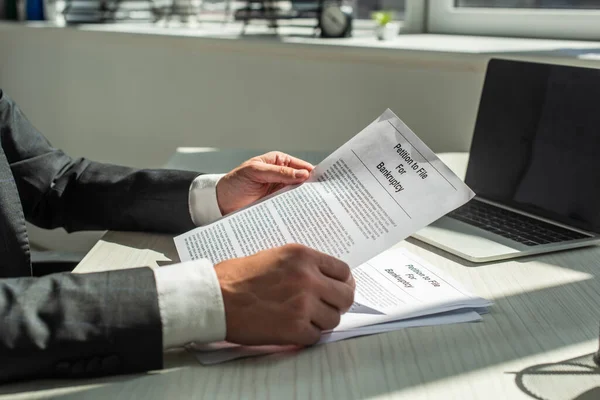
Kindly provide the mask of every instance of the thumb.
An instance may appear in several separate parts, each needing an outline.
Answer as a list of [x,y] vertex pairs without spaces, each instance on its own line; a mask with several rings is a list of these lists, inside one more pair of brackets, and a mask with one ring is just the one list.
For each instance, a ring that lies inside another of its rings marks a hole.
[[258,181],[266,183],[272,183],[295,184],[305,181],[310,175],[309,171],[302,169],[297,169],[289,167],[262,163],[257,163],[252,166],[253,170],[253,175]]

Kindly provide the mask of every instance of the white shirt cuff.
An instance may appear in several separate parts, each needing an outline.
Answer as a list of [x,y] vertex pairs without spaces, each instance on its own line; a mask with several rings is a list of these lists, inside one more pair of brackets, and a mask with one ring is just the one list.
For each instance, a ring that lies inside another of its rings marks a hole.
[[191,218],[196,226],[207,225],[222,217],[217,199],[216,188],[218,182],[225,174],[205,174],[197,177],[190,186],[189,195],[189,205]]
[[158,303],[161,317],[164,349],[183,346],[191,342],[206,343],[224,340],[226,335],[226,328],[225,311],[220,287],[213,264],[205,259],[154,268],[158,297]]

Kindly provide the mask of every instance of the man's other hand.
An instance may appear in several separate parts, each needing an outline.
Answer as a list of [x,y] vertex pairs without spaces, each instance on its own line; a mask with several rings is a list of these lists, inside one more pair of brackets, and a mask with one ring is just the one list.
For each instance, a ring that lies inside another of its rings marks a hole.
[[248,160],[223,177],[216,186],[217,200],[221,213],[225,215],[248,205],[288,185],[299,184],[305,181],[314,167],[309,163],[281,152],[274,151]]
[[226,341],[248,345],[278,344],[309,345],[318,342],[322,331],[333,329],[339,324],[341,315],[349,309],[354,299],[355,282],[348,265],[340,260],[298,244],[293,244],[263,251],[251,256],[223,261],[215,266],[223,297],[226,320]]

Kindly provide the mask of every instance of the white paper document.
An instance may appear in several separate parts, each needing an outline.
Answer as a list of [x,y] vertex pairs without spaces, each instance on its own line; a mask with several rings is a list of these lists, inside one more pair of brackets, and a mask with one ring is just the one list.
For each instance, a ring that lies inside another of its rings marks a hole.
[[[405,249],[393,248],[352,270],[356,281],[355,303],[347,313],[342,316],[340,324],[332,331],[324,333],[318,344],[333,342],[353,337],[385,332],[411,327],[478,321],[482,318],[477,311],[483,312],[491,303],[487,300],[472,294],[457,282],[443,274],[436,268]],[[289,350],[291,346],[241,346],[225,342],[196,346],[198,360],[202,363],[211,364],[238,358]]]
[[[399,330],[404,328],[442,325],[456,323],[477,322],[481,320],[481,316],[476,311],[455,311],[447,313],[405,320],[384,324],[379,327],[367,327],[344,332],[334,332],[324,335],[319,344],[330,343],[356,337]],[[197,361],[204,365],[212,365],[237,359],[265,355],[282,352],[291,351],[298,351],[298,348],[293,346],[243,346],[235,345],[225,342],[221,342],[203,346],[190,346],[189,350],[194,351]]]
[[352,272],[356,282],[355,303],[347,313],[343,315],[340,323],[333,332],[345,331],[361,327],[461,309],[485,308],[491,304],[488,300],[473,295],[450,277],[445,276],[433,266],[405,249],[395,248],[383,253],[356,268]]
[[387,110],[376,120],[319,164],[305,183],[280,191],[257,203],[206,226],[197,228],[175,238],[176,247],[182,261],[206,258],[215,263],[232,258],[252,255],[258,251],[291,243],[300,243],[341,259],[353,269],[471,199],[475,195],[392,111]]

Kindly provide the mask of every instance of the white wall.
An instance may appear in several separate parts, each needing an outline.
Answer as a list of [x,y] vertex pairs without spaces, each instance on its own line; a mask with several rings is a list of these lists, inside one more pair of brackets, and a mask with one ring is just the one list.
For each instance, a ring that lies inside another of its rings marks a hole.
[[468,62],[441,56],[435,57],[403,52],[341,48],[283,44],[279,43],[91,32],[62,29],[17,28],[0,31],[0,86],[20,104],[30,118],[55,144],[73,155],[138,166],[161,166],[178,146],[201,146],[251,148],[269,148],[334,149],[379,115],[385,108],[390,107],[436,151],[468,149],[483,73],[485,60],[480,57]]

